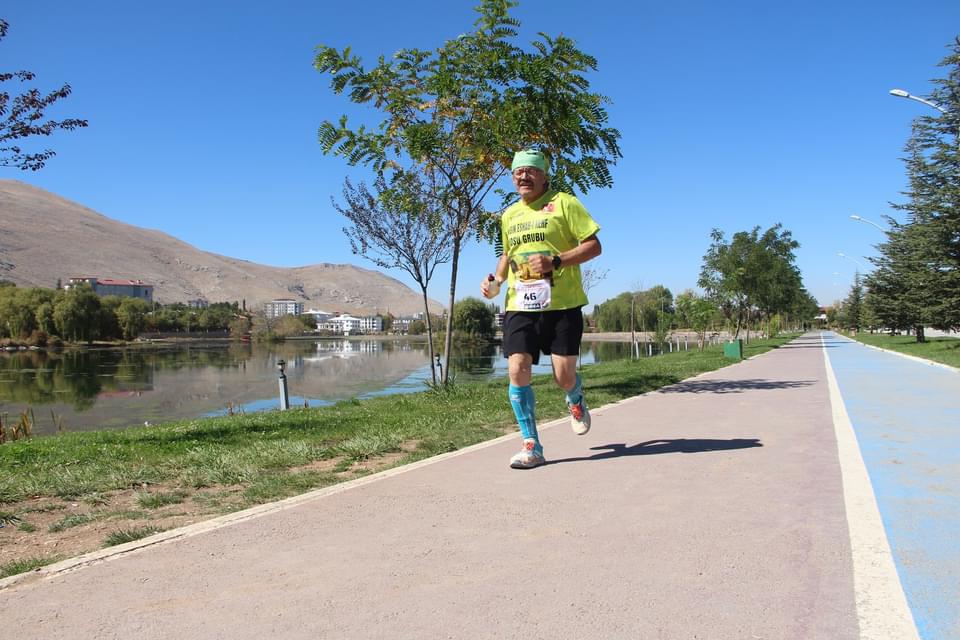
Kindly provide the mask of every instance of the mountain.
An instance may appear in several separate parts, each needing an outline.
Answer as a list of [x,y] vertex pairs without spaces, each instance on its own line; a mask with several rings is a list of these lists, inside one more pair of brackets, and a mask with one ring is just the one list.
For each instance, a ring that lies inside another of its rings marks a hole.
[[[248,308],[256,308],[275,298],[289,298],[304,302],[305,307],[333,312],[413,314],[423,310],[421,293],[380,272],[345,264],[318,264],[293,268],[273,267],[202,251],[163,232],[136,227],[109,218],[79,204],[19,181],[0,180],[0,279],[11,280],[19,286],[53,288],[58,281],[80,276],[121,279],[138,279],[154,286],[154,299],[162,303],[183,302],[200,297],[212,302],[245,300]],[[441,312],[441,304],[431,299],[431,312]]]

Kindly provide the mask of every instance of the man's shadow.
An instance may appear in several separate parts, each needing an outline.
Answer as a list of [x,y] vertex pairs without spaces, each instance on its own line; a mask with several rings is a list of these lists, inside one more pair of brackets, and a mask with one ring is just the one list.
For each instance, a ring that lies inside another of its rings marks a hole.
[[651,440],[630,446],[620,443],[591,447],[591,451],[601,451],[591,456],[548,460],[546,464],[599,460],[629,456],[665,454],[670,453],[696,453],[751,448],[763,446],[758,439],[684,439],[673,439]]

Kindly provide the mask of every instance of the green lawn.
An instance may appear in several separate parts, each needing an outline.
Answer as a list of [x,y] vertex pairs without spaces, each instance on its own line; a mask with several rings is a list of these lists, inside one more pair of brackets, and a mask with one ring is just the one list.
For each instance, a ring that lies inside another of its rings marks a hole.
[[[229,487],[242,489],[243,501],[224,506],[230,510],[281,498],[350,479],[343,471],[356,463],[392,453],[397,457],[391,464],[403,464],[494,438],[516,427],[507,397],[505,378],[487,383],[456,384],[450,389],[342,402],[335,406],[198,419],[118,431],[72,433],[0,444],[0,504],[18,503],[32,497],[58,497],[68,499],[94,499],[102,492],[135,489],[142,492],[152,485],[169,490]],[[596,407],[674,383],[694,375],[728,365],[719,346],[702,352],[690,351],[634,360],[613,361],[584,367],[584,383],[589,405]],[[534,377],[539,421],[556,418],[567,413],[563,397],[548,375]],[[745,347],[745,357],[756,355],[787,342],[795,335],[754,342]],[[176,502],[181,494],[141,494],[140,501]]]
[[923,343],[916,343],[916,336],[894,336],[883,334],[872,334],[862,332],[852,338],[866,344],[903,353],[938,362],[960,368],[960,339],[954,338],[929,338]]

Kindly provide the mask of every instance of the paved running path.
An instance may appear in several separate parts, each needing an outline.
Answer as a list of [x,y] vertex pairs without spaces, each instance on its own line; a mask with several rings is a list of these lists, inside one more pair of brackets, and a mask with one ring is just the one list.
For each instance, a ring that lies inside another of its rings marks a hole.
[[857,436],[902,585],[921,639],[960,638],[960,453],[960,371],[885,352],[830,334],[827,352],[846,407]]
[[[576,438],[564,422],[542,431],[549,465],[530,471],[511,471],[506,462],[519,446],[519,437],[502,439],[429,462],[230,517],[228,526],[197,525],[151,546],[65,571],[56,566],[37,576],[0,583],[0,621],[19,638],[593,638],[842,639],[864,637],[905,637],[886,616],[887,596],[876,597],[871,580],[862,580],[846,519],[852,473],[839,454],[830,386],[824,353],[841,352],[846,342],[811,334],[780,349],[712,373],[595,411],[593,431]],[[886,539],[881,533],[867,565],[878,567]],[[902,593],[898,580],[887,577],[887,593]],[[836,357],[836,378],[843,388],[846,376]],[[876,507],[871,495],[857,504]]]

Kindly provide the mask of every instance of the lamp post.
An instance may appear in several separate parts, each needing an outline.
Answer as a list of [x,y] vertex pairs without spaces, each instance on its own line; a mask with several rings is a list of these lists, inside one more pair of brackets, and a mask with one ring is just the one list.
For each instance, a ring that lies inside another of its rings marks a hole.
[[947,109],[940,105],[909,93],[908,91],[900,89],[891,89],[889,92],[892,96],[904,98],[916,101],[938,110],[943,114],[947,114]]
[[856,221],[863,222],[871,225],[883,232],[886,233],[886,230],[878,224],[872,221],[855,214],[854,214],[849,217]]
[[277,363],[279,374],[280,404],[280,410],[287,410],[290,408],[287,387],[287,378],[284,371],[286,363],[282,358]]
[[865,267],[858,261],[842,252],[837,252],[838,256],[849,260],[853,262],[858,265],[859,268],[865,271]]

